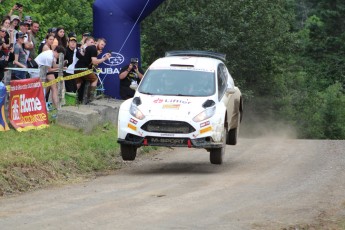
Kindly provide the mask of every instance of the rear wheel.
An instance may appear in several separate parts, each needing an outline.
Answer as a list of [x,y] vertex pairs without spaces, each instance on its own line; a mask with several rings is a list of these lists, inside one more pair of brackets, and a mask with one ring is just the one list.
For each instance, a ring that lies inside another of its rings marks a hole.
[[223,162],[223,157],[225,152],[226,142],[226,129],[225,126],[223,130],[222,137],[223,143],[221,148],[211,149],[210,150],[210,162],[213,164],[222,164]]
[[227,138],[227,144],[232,145],[236,145],[237,143],[238,136],[239,132],[241,117],[241,113],[239,113],[239,117],[237,119],[237,127],[229,130]]
[[135,146],[123,144],[121,144],[121,147],[120,145],[122,159],[126,161],[133,161],[136,157],[137,147]]

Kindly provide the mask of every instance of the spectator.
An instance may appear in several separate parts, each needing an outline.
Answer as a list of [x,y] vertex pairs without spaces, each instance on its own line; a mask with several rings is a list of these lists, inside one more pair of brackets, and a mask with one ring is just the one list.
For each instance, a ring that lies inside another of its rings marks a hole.
[[5,69],[3,68],[7,67],[8,63],[9,57],[2,49],[3,49],[2,46],[3,43],[0,39],[0,83],[3,80],[4,76]]
[[[106,40],[102,38],[97,41],[98,45],[98,49],[95,45],[91,45],[94,44],[94,39],[93,37],[89,37],[86,39],[86,43],[90,42],[90,45],[85,48],[85,52],[84,56],[80,55],[75,67],[78,68],[85,68],[92,69],[93,65],[97,65],[107,60],[111,57],[111,53],[106,53],[103,58],[97,59],[98,54],[98,50],[103,50],[106,44]],[[88,102],[91,102],[94,98],[97,85],[98,79],[94,72],[89,74],[81,78],[77,78],[77,89],[78,91],[80,87],[83,80],[89,81],[90,85],[87,97],[88,98]],[[78,70],[80,71],[75,71],[76,73],[83,72],[82,70]]]
[[33,44],[30,37],[28,33],[28,27],[29,25],[25,22],[20,22],[20,32],[21,32],[25,34],[24,41],[24,50],[26,54],[26,60],[27,62],[32,49],[33,51]]
[[[23,48],[24,41],[25,35],[23,32],[18,32],[16,35],[16,42],[14,46],[14,59],[13,63],[15,68],[26,68],[26,54]],[[25,79],[26,77],[26,71],[22,71],[14,70],[13,73],[15,79]]]
[[[55,77],[53,73],[58,70],[58,64],[57,66],[56,61],[58,58],[60,53],[63,53],[65,56],[65,50],[62,46],[58,46],[53,50],[48,50],[44,51],[38,55],[35,59],[36,63],[40,66],[39,67],[43,66],[47,66],[48,68],[46,78],[48,82],[49,82],[55,79]],[[53,104],[55,108],[58,108],[59,103],[58,92],[57,84],[53,84],[51,87]],[[47,81],[44,79],[40,79],[44,82]]]
[[[48,35],[52,34],[54,37],[55,40],[56,28],[54,27],[49,29],[48,29],[46,37],[48,36]],[[43,47],[44,46],[46,42],[46,38],[45,39],[44,38],[40,44],[40,45],[38,49],[38,53],[39,55],[42,51]]]
[[[7,50],[8,47],[9,45],[9,40],[7,36],[6,37],[7,33],[7,29],[6,28],[2,26],[0,30],[0,41],[2,45],[1,44],[2,48],[2,52],[3,50],[6,54],[8,53]],[[8,45],[7,47],[7,43]]]
[[[10,30],[10,20],[9,16],[8,16],[4,18],[1,24],[1,31],[6,31],[4,32],[0,32],[0,36],[4,42],[2,46],[3,46],[3,49],[8,55],[9,49],[10,44],[13,43],[13,30]],[[12,42],[11,41],[11,37],[12,38]]]
[[81,42],[79,42],[81,43],[77,46],[80,47],[84,45],[87,38],[91,36],[91,33],[87,32],[83,33]]
[[135,93],[135,89],[131,89],[131,85],[138,85],[143,76],[144,72],[138,65],[138,59],[136,58],[131,58],[131,60],[130,64],[125,66],[121,68],[119,76],[120,80],[120,94],[121,98],[125,100],[133,97]]
[[54,51],[55,47],[59,46],[63,46],[65,49],[67,46],[67,37],[66,39],[64,28],[60,27],[58,27],[56,31],[54,42],[52,48]]
[[55,38],[55,35],[52,33],[51,33],[47,35],[45,39],[45,42],[42,48],[42,52],[48,50],[52,50],[52,46]]
[[13,38],[11,38],[11,42],[12,40],[14,44],[16,41],[16,34],[18,31],[20,20],[18,16],[16,15],[12,15],[11,17],[11,21],[9,30],[13,31]]
[[39,29],[39,23],[37,21],[33,21],[31,24],[31,28],[29,32],[30,40],[31,40],[33,44],[33,48],[30,53],[30,58],[35,59],[37,55],[36,49],[38,44],[37,38]]
[[[79,52],[77,48],[77,41],[75,33],[71,33],[67,36],[69,36],[69,40],[67,49],[66,50],[65,60],[69,61],[68,62],[68,66],[66,72],[66,76],[68,76],[74,74],[74,72],[75,64],[76,64],[78,60],[77,56],[77,52]],[[74,79],[66,81],[65,82],[65,86],[66,92],[74,92],[74,94],[77,90],[76,80]]]
[[32,19],[31,16],[25,16],[24,18],[24,22],[28,23],[30,28],[31,28],[32,23]]

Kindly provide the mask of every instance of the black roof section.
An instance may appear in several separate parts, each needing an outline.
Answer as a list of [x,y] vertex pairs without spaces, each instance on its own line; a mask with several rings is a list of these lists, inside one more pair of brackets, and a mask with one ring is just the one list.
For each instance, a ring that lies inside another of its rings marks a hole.
[[192,56],[205,57],[209,57],[219,59],[225,62],[226,60],[226,54],[219,53],[211,51],[207,51],[191,50],[177,50],[173,51],[168,51],[165,53],[165,57],[174,56]]

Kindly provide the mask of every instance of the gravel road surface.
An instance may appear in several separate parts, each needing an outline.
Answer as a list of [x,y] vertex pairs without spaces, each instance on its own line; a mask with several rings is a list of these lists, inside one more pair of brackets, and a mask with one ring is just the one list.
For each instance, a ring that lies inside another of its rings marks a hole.
[[109,176],[99,177],[94,180],[77,184],[46,189],[12,197],[0,198],[0,230],[25,229],[146,229],[292,229],[319,227],[318,229],[343,229],[338,226],[345,226],[345,141],[317,140],[300,140],[269,137],[253,139],[241,137],[237,146],[228,146],[224,165],[210,165],[208,151],[197,149],[177,148],[152,155],[141,155],[133,162],[128,162],[126,167]]

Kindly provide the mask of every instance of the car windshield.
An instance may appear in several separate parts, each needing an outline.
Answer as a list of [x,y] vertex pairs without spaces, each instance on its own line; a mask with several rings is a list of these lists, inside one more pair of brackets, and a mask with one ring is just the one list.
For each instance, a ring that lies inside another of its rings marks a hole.
[[215,94],[215,81],[214,72],[196,71],[191,70],[171,69],[151,69],[153,70],[148,70],[139,87],[138,90],[140,93],[157,95],[169,95],[192,96],[209,96]]

